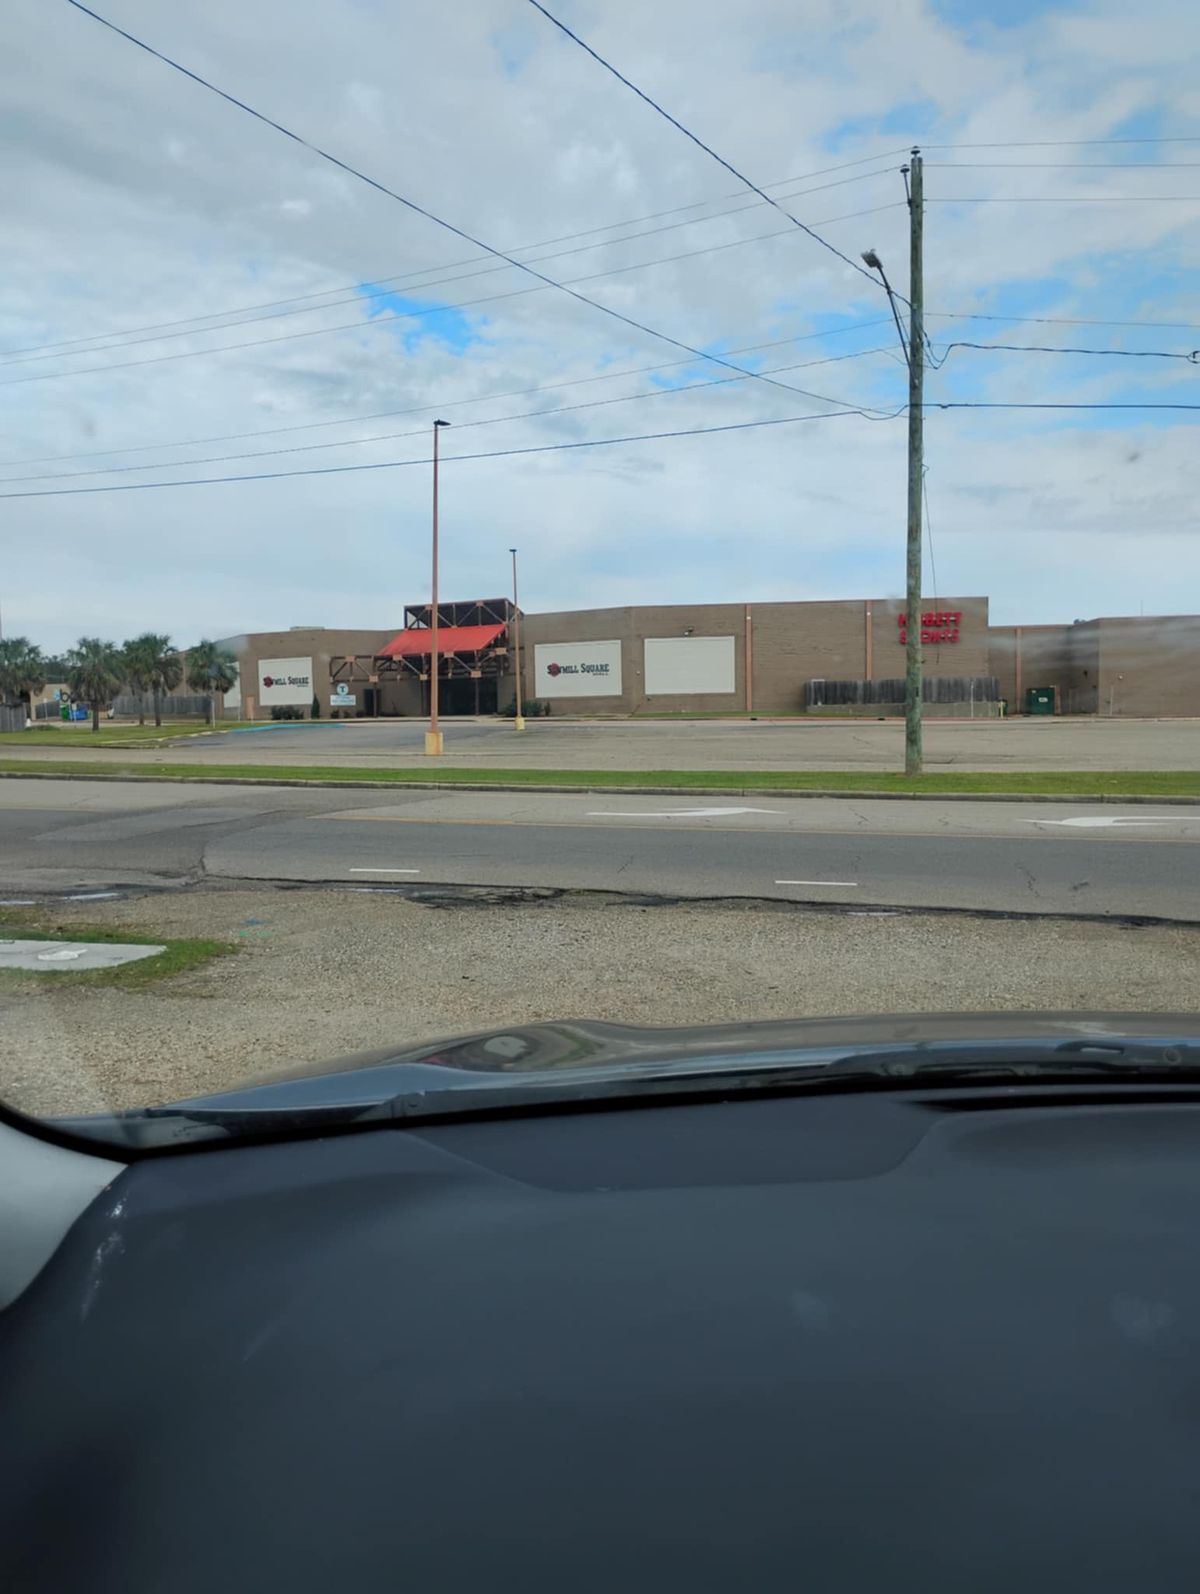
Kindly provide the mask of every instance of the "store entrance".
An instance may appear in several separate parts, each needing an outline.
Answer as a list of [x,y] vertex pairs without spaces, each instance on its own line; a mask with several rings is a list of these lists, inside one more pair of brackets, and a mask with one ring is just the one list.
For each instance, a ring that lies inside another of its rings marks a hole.
[[495,676],[483,678],[441,678],[439,682],[439,711],[442,716],[490,715],[498,713],[498,682]]

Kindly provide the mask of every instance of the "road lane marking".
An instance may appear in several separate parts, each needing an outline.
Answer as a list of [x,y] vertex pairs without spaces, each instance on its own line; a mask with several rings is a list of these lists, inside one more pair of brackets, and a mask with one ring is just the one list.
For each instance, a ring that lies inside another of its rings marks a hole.
[[[1085,844],[1092,838],[1086,836],[1036,837],[1014,830],[1009,832],[879,829],[858,826],[835,829],[797,826],[791,830],[769,833],[757,831],[750,827],[726,825],[709,825],[704,833],[756,836],[794,834],[806,837],[865,838],[869,840],[898,838],[952,842],[981,840],[1020,843],[1023,847],[1033,840],[1043,840],[1050,844],[1072,843]],[[581,819],[517,819],[505,817],[456,817],[423,814],[411,816],[362,810],[332,813],[317,813],[298,816],[296,823],[335,821],[345,823],[380,821],[407,825],[494,828],[500,827],[542,829],[546,828],[609,829],[613,827],[592,825]],[[1130,844],[1193,847],[1200,843],[1200,835],[1159,838],[1128,838]],[[661,826],[646,826],[647,830],[661,831]],[[1155,824],[1168,824],[1171,820],[1159,820]],[[788,817],[781,811],[774,811],[777,816]],[[630,814],[631,819],[645,816]]]
[[413,868],[367,867],[352,867],[349,872],[358,873],[401,874],[417,874],[421,870]]
[[746,807],[714,807],[667,811],[588,811],[587,817],[601,817],[625,819],[722,817],[755,814],[775,816],[781,811]]
[[775,880],[776,885],[809,886],[858,887],[858,882],[831,880],[802,880],[789,879],[785,880]]
[[1065,826],[1079,828],[1109,828],[1125,826],[1159,826],[1170,822],[1165,819],[1154,819],[1114,816],[1077,816],[1061,819],[1036,819],[1027,822],[1045,825]]

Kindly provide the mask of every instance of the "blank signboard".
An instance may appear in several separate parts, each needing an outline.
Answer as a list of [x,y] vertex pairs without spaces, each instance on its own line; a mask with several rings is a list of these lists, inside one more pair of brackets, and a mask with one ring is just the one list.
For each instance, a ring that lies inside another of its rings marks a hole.
[[731,636],[647,638],[644,645],[645,696],[713,694],[733,694],[735,690],[735,639],[732,635]]

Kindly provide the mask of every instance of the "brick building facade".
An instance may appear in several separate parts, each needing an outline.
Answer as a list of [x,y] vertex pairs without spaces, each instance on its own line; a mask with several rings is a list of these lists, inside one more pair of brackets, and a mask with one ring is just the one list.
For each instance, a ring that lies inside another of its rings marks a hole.
[[[903,604],[897,599],[628,606],[528,614],[521,618],[523,696],[546,700],[553,714],[590,716],[647,713],[803,713],[810,683],[885,682],[904,676]],[[1065,625],[991,626],[985,596],[927,599],[922,630],[925,676],[951,693],[994,678],[1010,712],[1021,712],[1030,687],[1054,687],[1057,713],[1115,716],[1200,716],[1200,616],[1100,618]],[[315,696],[323,715],[422,715],[428,709],[428,663],[409,660],[404,670],[379,669],[379,656],[396,634],[396,628],[338,630],[296,628],[229,639],[239,661],[240,683],[227,699],[226,714],[268,719],[275,705],[309,708]],[[513,626],[507,627],[482,674],[459,667],[453,681],[440,671],[442,711],[447,714],[502,711],[515,694]],[[953,714],[957,704],[951,699],[936,708]],[[973,686],[970,712],[979,710]]]

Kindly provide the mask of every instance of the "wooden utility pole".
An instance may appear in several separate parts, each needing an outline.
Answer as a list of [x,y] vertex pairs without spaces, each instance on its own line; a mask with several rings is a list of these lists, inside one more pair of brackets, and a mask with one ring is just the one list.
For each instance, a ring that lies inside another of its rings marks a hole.
[[519,600],[518,591],[517,550],[514,546],[510,551],[512,558],[513,607],[513,626],[515,659],[514,674],[515,696],[515,709],[514,728],[519,731],[525,730],[525,721],[523,713],[523,690]]
[[911,151],[909,207],[910,213],[910,290],[907,520],[906,599],[905,775],[918,777],[923,771],[923,674],[921,616],[923,465],[923,385],[924,363],[923,300],[923,165],[919,149],[915,148]]

